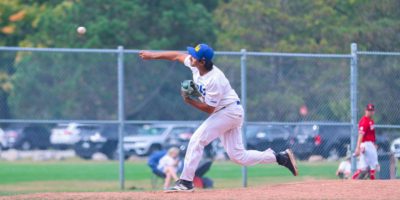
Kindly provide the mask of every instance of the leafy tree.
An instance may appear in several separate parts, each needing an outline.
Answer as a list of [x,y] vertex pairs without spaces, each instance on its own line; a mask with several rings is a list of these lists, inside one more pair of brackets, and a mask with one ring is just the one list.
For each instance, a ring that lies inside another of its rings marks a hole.
[[[189,44],[194,44],[200,41],[208,41],[211,43],[215,40],[214,25],[210,14],[201,4],[190,1],[179,0],[172,4],[171,2],[159,0],[155,1],[137,0],[121,0],[117,2],[110,0],[102,0],[101,2],[95,3],[88,1],[63,1],[55,6],[53,9],[46,9],[39,20],[38,25],[40,31],[28,37],[25,43],[31,46],[62,47],[87,48],[115,48],[119,45],[125,46],[125,48],[144,49],[181,49],[185,47]],[[88,32],[82,36],[77,35],[76,30],[77,26],[85,26]]]
[[[95,4],[89,1],[61,1],[56,4],[46,4],[42,6],[43,10],[37,22],[37,32],[28,36],[20,44],[24,46],[47,47],[102,48],[115,48],[119,45],[123,45],[127,48],[152,49],[184,49],[188,45],[204,41],[212,43],[215,39],[214,26],[210,13],[205,9],[203,4],[190,1],[179,0],[172,4],[166,1],[123,0],[119,1],[104,0]],[[29,54],[21,54],[13,80],[14,89],[9,100],[12,106],[14,115],[19,118],[28,116],[32,118],[93,119],[115,119],[117,107],[117,71],[116,64],[118,58],[114,55],[95,54],[73,55],[76,53],[41,53],[33,52]],[[143,63],[139,62],[134,65],[127,60],[126,65],[126,88],[127,116],[131,119],[181,119],[186,115],[173,115],[174,110],[183,108],[179,93],[179,84],[184,78],[177,79],[183,77],[190,78],[185,70],[170,71],[169,64],[155,62],[158,68],[149,69],[148,76],[143,68]],[[154,108],[161,99],[171,104],[161,107],[154,112],[148,112],[148,107]],[[75,30],[79,26],[84,26],[88,29],[86,35],[78,35]],[[165,98],[154,98],[153,93],[158,91],[163,94]],[[133,58],[126,54],[125,59],[135,60],[137,55]],[[35,96],[35,99],[27,99],[26,96]],[[158,87],[157,91],[152,89]]]
[[[18,46],[20,41],[24,40],[26,36],[34,32],[35,28],[35,23],[34,23],[37,18],[37,14],[39,10],[39,7],[37,3],[30,5],[24,4],[23,2],[16,0],[14,1],[0,0],[0,46]],[[0,66],[0,118],[9,118],[10,116],[9,106],[7,100],[9,94],[13,88],[10,76],[15,70],[13,67],[16,55],[16,52],[8,52],[2,51],[0,54],[1,65]]]
[[399,42],[399,18],[400,13],[398,9],[400,3],[395,0],[388,0],[384,2],[370,0],[366,1],[362,0],[338,0],[326,1],[322,0],[310,1],[301,0],[297,1],[278,0],[266,1],[257,0],[251,1],[232,0],[219,6],[215,12],[215,18],[220,28],[218,34],[218,46],[228,50],[237,50],[243,48],[253,51],[274,51],[305,52],[349,53],[349,44],[353,42],[359,43],[361,49],[373,49],[385,51],[398,50]]
[[[360,50],[399,51],[399,38],[399,2],[394,0],[383,1],[343,0],[322,1],[324,0],[308,1],[303,0],[297,1],[280,0],[264,1],[247,1],[233,0],[222,3],[214,12],[216,22],[220,28],[217,34],[217,47],[226,50],[238,50],[245,48],[249,51],[290,52],[350,53],[350,43],[357,42]],[[338,59],[332,63],[318,62],[304,65],[304,61],[293,59],[280,59],[274,60],[268,61],[249,61],[248,65],[253,75],[249,82],[249,119],[274,120],[290,121],[300,119],[287,111],[297,112],[297,108],[304,104],[308,106],[310,111],[307,120],[325,120],[348,121],[350,113],[348,84],[349,76],[348,61]],[[359,99],[382,99],[381,88],[396,88],[396,78],[384,79],[381,76],[380,81],[373,81],[377,84],[370,84],[371,78],[360,79],[359,84],[360,91],[372,91]],[[398,67],[393,63],[385,68],[392,77],[397,75]],[[384,116],[388,123],[394,123],[400,116],[392,118],[389,114]],[[368,72],[376,72],[377,69],[364,68],[360,67],[359,73]],[[393,101],[388,98],[386,104],[396,106],[398,101]],[[364,64],[370,67],[375,66],[381,66],[387,62],[378,64]],[[251,91],[255,88],[259,88],[262,92]],[[389,96],[396,98],[397,92]]]
[[[350,53],[350,43],[357,42],[360,50],[399,51],[399,1],[393,0],[378,1],[368,0],[325,0],[306,1],[272,0],[268,1],[210,0],[177,0],[173,1],[157,0],[121,0],[117,1],[105,0],[94,1],[72,0],[0,0],[0,46],[9,46],[87,48],[117,48],[120,44],[129,49],[170,49],[185,50],[186,46],[206,41],[218,50],[239,50],[245,47],[248,51],[332,53]],[[88,53],[80,54],[74,53],[0,52],[0,118],[71,119],[115,119],[117,106],[117,83],[116,54]],[[249,120],[276,121],[319,120],[349,121],[349,59],[309,59],[278,57],[249,57],[247,61],[248,71]],[[129,119],[164,119],[173,120],[198,119],[205,116],[183,104],[179,94],[179,84],[182,80],[191,78],[190,72],[179,64],[160,61],[145,62],[138,59],[137,54],[125,53],[125,90],[126,114]],[[385,114],[377,116],[378,120],[395,124],[400,118],[393,111],[392,107],[398,107],[398,60],[385,58],[368,59],[359,57],[359,75],[360,106],[372,100]],[[236,91],[240,92],[240,78],[239,57],[217,55],[215,64],[225,71]],[[298,108],[306,104],[310,113],[305,117],[298,114]],[[87,32],[84,36],[76,33],[77,26],[86,26]]]

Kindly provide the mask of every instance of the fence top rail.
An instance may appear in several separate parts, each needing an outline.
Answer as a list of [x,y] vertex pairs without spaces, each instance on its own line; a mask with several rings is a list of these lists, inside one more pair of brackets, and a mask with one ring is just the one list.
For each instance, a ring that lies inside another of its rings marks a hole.
[[400,56],[400,52],[387,52],[371,51],[358,51],[357,54],[362,55],[381,55],[396,56]]
[[[216,51],[215,54],[220,55],[235,55],[240,56],[244,55],[253,56],[270,56],[293,57],[311,57],[316,58],[314,57],[321,58],[350,58],[353,56],[350,54],[331,54],[309,53],[298,53],[276,52],[259,52],[247,51],[243,52],[239,51]],[[121,52],[128,53],[138,53],[142,50],[129,49],[118,50],[118,48],[114,49],[99,49],[77,48],[45,48],[23,47],[0,47],[0,51],[27,51],[50,52],[75,52],[77,53],[81,52],[88,53],[117,53]],[[400,52],[391,52],[369,51],[358,51],[357,54],[362,55],[385,55],[400,56]],[[159,50],[149,50],[152,51],[161,51]]]
[[350,126],[353,125],[349,122],[311,122],[313,121],[305,122],[257,122],[259,121],[255,122],[249,121],[245,123],[249,125],[279,125],[284,126],[301,125],[312,125],[329,126]]
[[316,58],[314,57],[321,58],[350,58],[352,57],[351,54],[330,54],[310,53],[297,53],[277,52],[250,52],[252,51],[246,52],[239,52],[223,51],[219,51],[215,53],[217,54],[224,55],[237,55],[256,56],[270,56],[289,57],[311,57]]
[[61,52],[80,53],[119,53],[120,51],[121,50],[115,49],[95,49],[75,48],[42,48],[22,47],[0,47],[0,51],[26,51],[45,52]]
[[[0,119],[0,123],[18,123],[49,124],[61,124],[70,123],[93,124],[118,124],[122,122],[125,124],[152,124],[157,123],[170,124],[168,123],[177,124],[185,124],[189,123],[196,124],[200,124],[202,121],[191,120],[193,121],[173,121],[165,120],[167,121],[153,120],[126,120],[122,121],[116,120],[44,120],[22,119]],[[305,122],[284,122],[262,121],[247,121],[246,124],[249,125],[311,125],[334,126],[350,126],[353,125],[349,122],[311,122],[313,121]],[[400,125],[380,124],[375,124],[375,128],[400,128]]]
[[[124,53],[138,53],[142,50],[126,49],[121,50],[117,49],[97,49],[75,48],[44,48],[22,47],[0,47],[0,51],[25,51],[48,52],[57,52],[86,53],[120,53],[121,51]],[[350,58],[353,57],[349,54],[330,54],[308,53],[296,53],[274,52],[244,52],[236,51],[238,52],[230,51],[216,51],[215,54],[220,55],[235,55],[240,56],[244,55],[253,56],[270,56],[293,57],[301,57],[334,58]],[[153,49],[149,51],[154,51]]]
[[[243,56],[243,55],[250,56],[271,56],[292,57],[308,57],[329,58],[352,58],[351,54],[328,54],[308,53],[296,53],[276,52],[261,52],[243,51],[245,52],[239,51],[215,51],[216,56],[217,55],[224,55]],[[124,50],[125,53],[138,53],[142,50]],[[156,51],[154,52],[165,51],[163,50],[148,50],[151,51]],[[175,51],[177,50],[173,50],[171,51]],[[183,52],[185,51],[181,51],[179,52]]]
[[156,123],[169,124],[177,124],[198,123],[198,124],[202,122],[198,121],[168,121],[148,120],[126,120],[122,121],[116,120],[43,120],[23,119],[0,119],[0,123],[11,123],[9,124],[17,123],[21,123],[26,124],[30,123],[35,124],[64,124],[69,123],[90,124],[118,124],[123,122],[125,124],[152,124]]

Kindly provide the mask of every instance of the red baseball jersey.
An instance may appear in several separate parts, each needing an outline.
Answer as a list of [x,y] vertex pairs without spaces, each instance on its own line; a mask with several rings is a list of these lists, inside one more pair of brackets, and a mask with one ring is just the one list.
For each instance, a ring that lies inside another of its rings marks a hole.
[[374,123],[373,119],[369,117],[364,116],[360,119],[359,126],[359,132],[363,133],[364,136],[363,137],[362,142],[371,141],[371,142],[375,142],[375,134]]

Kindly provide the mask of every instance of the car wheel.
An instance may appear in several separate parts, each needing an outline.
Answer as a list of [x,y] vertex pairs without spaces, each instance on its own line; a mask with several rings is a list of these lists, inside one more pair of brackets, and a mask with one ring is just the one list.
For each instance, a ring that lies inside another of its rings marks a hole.
[[85,160],[89,160],[92,159],[92,155],[78,155],[79,157]]
[[26,140],[24,140],[21,145],[21,150],[27,151],[32,149],[32,145],[30,141]]
[[[111,160],[119,160],[119,156],[118,149],[115,149],[111,154],[111,152],[106,154],[107,158]],[[130,154],[129,156],[126,152],[124,155],[124,160],[127,160],[130,156]]]
[[307,153],[303,154],[300,154],[296,156],[299,160],[308,160],[309,159],[311,155]]

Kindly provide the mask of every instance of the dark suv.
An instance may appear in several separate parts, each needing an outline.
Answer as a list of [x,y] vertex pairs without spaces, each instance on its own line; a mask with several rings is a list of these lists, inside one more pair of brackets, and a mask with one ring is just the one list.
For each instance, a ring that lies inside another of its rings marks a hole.
[[[179,127],[172,129],[170,133],[167,137],[164,144],[163,145],[163,149],[167,150],[172,147],[176,147],[180,149],[180,157],[183,158],[185,157],[186,151],[191,138],[196,130],[196,126],[188,126],[186,127]],[[211,143],[204,147],[203,157],[208,158],[214,158],[216,154],[215,143],[216,142],[211,142]]]
[[315,147],[315,154],[323,156],[325,158],[331,157],[335,158],[344,157],[349,149],[351,132],[351,126],[347,125],[337,125],[331,126],[325,125],[327,126],[320,126],[319,131],[320,141],[320,145]]
[[[320,155],[325,158],[337,158],[346,156],[346,154],[350,147],[351,135],[351,125],[329,125],[307,124],[303,125],[299,125],[294,128],[294,134],[290,141],[293,150],[296,156],[300,159],[307,159],[311,155]],[[378,151],[388,151],[390,143],[388,138],[384,135],[377,133],[376,136],[376,143],[378,147]]]
[[48,149],[50,146],[50,129],[46,125],[38,124],[10,124],[4,128],[4,137],[8,148],[13,148],[22,150],[43,149]]
[[[118,155],[117,151],[119,138],[118,131],[118,125],[93,125],[89,126],[82,126],[80,132],[81,139],[74,145],[75,154],[84,159],[91,159],[93,155],[98,152],[102,153],[107,156],[108,159],[118,159]],[[137,130],[137,126],[125,124],[124,126],[125,132],[124,131],[125,136],[130,134],[134,134]]]
[[254,150],[263,151],[270,148],[277,152],[282,151],[289,147],[288,141],[290,136],[290,130],[288,127],[280,125],[257,125],[252,124],[248,125],[247,124],[246,133],[247,145],[247,149]]
[[341,157],[345,156],[347,151],[350,140],[351,126],[345,125],[329,125],[307,124],[299,124],[294,129],[294,133],[290,141],[293,150],[296,156],[300,159],[308,159],[312,155],[320,155],[326,158],[332,156]]

